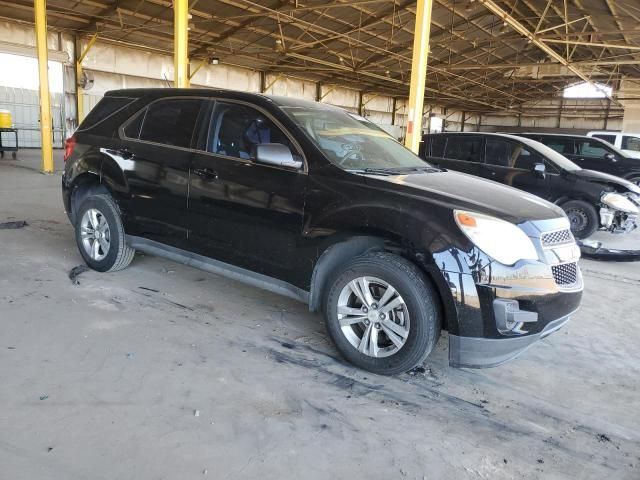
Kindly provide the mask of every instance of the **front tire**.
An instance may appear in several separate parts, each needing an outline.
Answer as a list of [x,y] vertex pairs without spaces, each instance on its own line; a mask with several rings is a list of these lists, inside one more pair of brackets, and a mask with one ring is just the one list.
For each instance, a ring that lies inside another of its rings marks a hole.
[[83,200],[77,213],[75,226],[76,240],[80,252],[88,267],[100,272],[107,272],[121,270],[127,267],[131,262],[136,251],[127,245],[123,226],[118,209],[113,199],[107,194],[89,196]]
[[580,239],[585,239],[592,235],[599,227],[599,220],[597,210],[590,204],[581,200],[570,200],[561,205],[561,207],[566,213],[570,223],[571,230],[575,238]]
[[437,294],[419,269],[404,258],[385,252],[374,252],[355,258],[333,277],[325,303],[325,318],[329,335],[342,355],[350,362],[358,367],[377,374],[390,375],[405,372],[422,363],[432,350],[439,338],[441,321]]

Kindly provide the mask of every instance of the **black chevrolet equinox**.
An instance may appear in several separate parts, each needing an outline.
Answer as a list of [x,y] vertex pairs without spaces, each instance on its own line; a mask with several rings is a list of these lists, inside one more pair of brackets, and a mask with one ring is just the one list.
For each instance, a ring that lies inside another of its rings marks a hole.
[[130,264],[136,250],[154,254],[307,302],[311,311],[323,311],[329,335],[342,355],[357,366],[383,375],[407,371],[422,362],[432,350],[443,328],[449,332],[449,359],[452,366],[487,367],[505,362],[564,325],[579,306],[584,284],[577,264],[579,252],[562,209],[527,193],[467,175],[434,168],[379,130],[364,126],[358,117],[333,106],[294,99],[220,90],[139,89],[108,92],[66,143],[62,189],[65,208],[73,225],[80,253],[91,268],[103,272],[123,269]]

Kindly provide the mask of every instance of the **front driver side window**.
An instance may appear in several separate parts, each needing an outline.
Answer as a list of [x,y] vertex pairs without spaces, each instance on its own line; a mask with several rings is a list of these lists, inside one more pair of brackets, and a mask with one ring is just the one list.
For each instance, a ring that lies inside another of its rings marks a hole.
[[276,143],[283,144],[290,149],[295,159],[302,159],[287,136],[266,116],[257,110],[244,105],[218,102],[214,111],[207,143],[207,151],[218,154],[248,160],[253,158],[255,146],[259,144]]
[[592,140],[588,140],[577,143],[578,153],[585,156],[603,158],[605,154],[610,152],[600,143],[596,141]]

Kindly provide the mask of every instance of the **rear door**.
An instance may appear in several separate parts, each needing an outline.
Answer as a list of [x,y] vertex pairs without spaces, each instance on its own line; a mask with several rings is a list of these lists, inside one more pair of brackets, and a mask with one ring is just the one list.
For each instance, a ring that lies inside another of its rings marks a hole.
[[486,139],[484,172],[483,177],[528,192],[546,199],[549,195],[549,181],[547,177],[543,178],[534,171],[535,164],[545,162],[538,153],[528,148],[522,143],[498,137],[490,137]]
[[131,194],[130,214],[134,217],[129,219],[130,233],[181,248],[185,247],[189,225],[187,215],[187,203],[189,180],[189,165],[192,153],[191,147],[203,100],[195,98],[184,97],[182,98],[167,98],[154,101],[122,126],[121,134],[124,139],[121,148],[111,154],[119,157],[118,161],[124,172]]
[[191,226],[190,243],[198,253],[260,273],[295,283],[298,256],[296,251],[302,236],[305,189],[307,178],[306,171],[258,163],[252,158],[255,145],[265,143],[280,143],[289,147],[295,158],[303,160],[299,146],[267,112],[246,103],[227,101],[217,101],[207,129],[192,160],[189,205],[189,213]]
[[[446,138],[446,143],[442,157],[437,163],[441,167],[477,176],[481,176],[481,166],[483,146],[483,140],[482,136],[476,135],[448,135]],[[434,148],[434,144],[432,144],[432,152]],[[435,148],[441,147],[436,144]],[[440,137],[433,137],[435,139]]]

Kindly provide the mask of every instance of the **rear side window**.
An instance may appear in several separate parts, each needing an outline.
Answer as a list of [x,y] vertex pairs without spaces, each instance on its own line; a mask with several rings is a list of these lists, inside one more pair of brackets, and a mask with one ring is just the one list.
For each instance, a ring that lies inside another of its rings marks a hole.
[[446,143],[447,142],[447,138],[443,136],[437,136],[431,138],[430,152],[431,156],[440,158],[443,157]]
[[82,131],[92,128],[107,119],[127,106],[137,99],[130,98],[106,96],[101,99],[89,113],[80,125],[77,130]]
[[203,102],[199,99],[186,99],[171,99],[156,101],[149,106],[143,119],[139,139],[146,141],[179,147],[190,148],[198,115]]
[[625,150],[640,151],[640,139],[639,137],[629,136],[624,136],[623,135],[622,140],[621,148]]
[[482,139],[479,137],[461,137],[453,136],[448,139],[445,150],[445,156],[446,158],[476,162],[480,162],[481,156]]
[[595,134],[591,136],[606,141],[613,145],[615,145],[616,137],[615,135],[597,134]]
[[487,139],[486,146],[486,163],[493,165],[507,167],[512,167],[512,154],[511,156],[512,147],[512,143],[503,140],[491,139]]
[[565,155],[574,153],[574,145],[573,140],[569,139],[557,138],[546,138],[544,137],[540,139],[540,142],[549,147],[559,153]]

